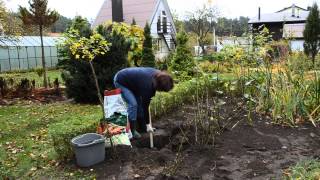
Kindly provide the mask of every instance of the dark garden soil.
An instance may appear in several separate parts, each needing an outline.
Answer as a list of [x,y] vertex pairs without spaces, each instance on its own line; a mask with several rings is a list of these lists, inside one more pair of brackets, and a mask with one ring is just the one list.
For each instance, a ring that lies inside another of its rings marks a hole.
[[29,91],[19,91],[7,93],[5,97],[0,97],[0,105],[11,105],[19,103],[22,101],[26,101],[32,103],[51,103],[55,102],[66,101],[67,99],[64,95],[64,89],[60,88],[59,89],[53,88],[47,88],[49,89],[43,88],[39,88]]
[[[123,147],[117,147],[112,158],[110,150],[107,151],[107,159],[102,163],[93,167],[97,174],[97,179],[114,179],[118,180],[137,179],[145,179],[149,180],[158,179],[280,179],[288,167],[301,160],[320,157],[320,134],[319,129],[309,125],[303,125],[298,128],[292,128],[272,125],[268,117],[252,113],[252,125],[250,125],[245,108],[240,99],[221,98],[226,102],[221,109],[221,117],[227,119],[231,117],[230,121],[225,129],[221,134],[216,136],[214,146],[209,145],[205,146],[194,145],[192,138],[188,141],[182,139],[184,132],[188,138],[193,136],[193,131],[181,131],[181,130],[186,129],[185,125],[187,121],[194,117],[195,108],[191,105],[187,105],[167,116],[157,120],[154,125],[158,130],[155,135],[155,149],[148,148],[149,140],[148,134],[140,140],[133,142],[133,148]],[[237,107],[242,107],[238,112],[234,112]],[[233,112],[237,116],[230,116]]]

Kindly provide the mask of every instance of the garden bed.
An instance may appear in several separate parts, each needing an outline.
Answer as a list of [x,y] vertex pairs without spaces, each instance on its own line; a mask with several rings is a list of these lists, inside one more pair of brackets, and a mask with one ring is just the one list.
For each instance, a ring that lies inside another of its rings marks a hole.
[[30,102],[35,103],[52,103],[57,102],[66,101],[67,99],[63,93],[64,93],[64,88],[38,88],[27,92],[19,91],[12,92],[8,93],[5,97],[1,98],[0,99],[0,105],[12,105],[17,103],[21,103],[21,100]]
[[[220,107],[220,115],[222,124],[228,124],[222,133],[216,136],[214,146],[206,145],[195,145],[192,128],[188,128],[187,122],[195,117],[196,109],[194,105],[186,105],[173,113],[159,119],[155,122],[154,126],[161,129],[155,137],[156,148],[152,149],[148,148],[148,136],[145,137],[138,141],[133,142],[134,146],[132,149],[124,147],[116,147],[116,157],[110,155],[111,151],[107,152],[107,160],[93,168],[98,179],[169,179],[168,177],[175,179],[266,179],[274,178],[279,180],[287,171],[288,167],[293,165],[302,160],[316,158],[320,156],[320,134],[317,128],[310,125],[305,125],[298,128],[292,128],[272,125],[269,117],[251,113],[251,120],[249,121],[247,115],[250,115],[241,99],[233,99],[225,97],[218,98],[226,103]],[[187,141],[184,137],[188,137]]]

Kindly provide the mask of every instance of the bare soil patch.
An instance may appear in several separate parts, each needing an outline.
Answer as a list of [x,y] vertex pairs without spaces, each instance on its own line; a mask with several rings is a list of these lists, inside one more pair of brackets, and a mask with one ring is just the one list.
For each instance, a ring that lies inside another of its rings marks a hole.
[[[241,105],[241,99],[233,99],[226,97],[221,97],[226,103],[221,108],[221,117],[227,118],[237,107],[242,106],[237,116],[233,116],[223,132],[217,136],[214,145],[202,146],[194,145],[192,137],[193,130],[185,131],[186,127],[186,123],[190,118],[194,118],[195,107],[191,105],[187,105],[172,113],[156,121],[154,125],[158,130],[155,135],[155,144],[156,148],[152,149],[148,148],[149,138],[147,134],[140,140],[133,141],[133,148],[125,147],[117,147],[115,152],[112,157],[109,149],[107,152],[107,159],[102,163],[93,167],[97,174],[97,179],[146,179],[150,180],[157,179],[274,179],[280,179],[287,168],[292,165],[301,160],[320,157],[320,134],[319,129],[309,125],[303,125],[297,128],[284,127],[272,124],[270,117],[252,113],[252,124],[248,123],[247,112],[245,105]],[[188,141],[182,137],[189,137]]]

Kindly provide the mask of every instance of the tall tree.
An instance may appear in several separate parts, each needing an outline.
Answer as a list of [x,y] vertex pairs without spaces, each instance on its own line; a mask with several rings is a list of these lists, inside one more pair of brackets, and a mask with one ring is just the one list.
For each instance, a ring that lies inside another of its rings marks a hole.
[[0,35],[5,36],[5,37],[19,35],[23,34],[24,30],[21,25],[23,24],[19,21],[21,21],[16,15],[16,14],[11,12],[7,10],[2,0],[0,0]]
[[59,15],[58,12],[50,10],[47,6],[48,4],[48,0],[29,0],[29,6],[30,4],[29,11],[26,7],[19,6],[20,17],[22,20],[24,25],[28,26],[33,25],[38,27],[40,37],[41,41],[42,57],[42,66],[44,70],[44,85],[46,89],[48,85],[48,84],[46,68],[44,52],[43,39],[43,31],[45,27],[48,27],[52,25],[59,19]]
[[7,11],[2,0],[0,0],[0,35],[3,35],[4,33],[4,24],[5,20],[7,17]]
[[207,37],[208,33],[212,32],[213,28],[214,22],[218,14],[216,8],[212,7],[208,7],[204,5],[203,8],[200,8],[193,12],[188,14],[187,17],[189,20],[186,25],[188,26],[191,31],[195,33],[198,37],[198,43],[201,48],[203,53],[205,54],[205,46],[208,42],[207,41]]
[[170,69],[179,80],[188,80],[192,78],[195,71],[194,69],[195,67],[195,63],[191,52],[187,45],[188,39],[189,41],[188,35],[184,30],[182,27],[180,31],[177,35],[177,46],[176,51],[173,56],[171,64]]
[[133,18],[132,21],[131,25],[137,25],[135,18]]
[[60,16],[58,21],[51,27],[51,32],[56,33],[62,33],[66,31],[71,25],[72,24],[72,20],[66,17],[62,16]]
[[311,56],[313,64],[315,64],[315,58],[318,52],[319,52],[320,40],[319,38],[320,34],[320,23],[319,12],[318,7],[316,3],[314,3],[307,18],[305,29],[303,33],[305,42],[304,43],[304,51],[306,55],[310,57]]
[[91,26],[88,20],[87,19],[80,16],[77,16],[72,20],[71,27],[69,28],[74,29],[79,31],[80,36],[83,36],[89,38],[93,33],[90,26]]
[[148,23],[146,23],[144,30],[144,34],[145,40],[144,38],[143,46],[142,57],[141,66],[148,67],[155,67],[155,57],[153,53],[152,44],[152,39],[151,34],[150,27]]

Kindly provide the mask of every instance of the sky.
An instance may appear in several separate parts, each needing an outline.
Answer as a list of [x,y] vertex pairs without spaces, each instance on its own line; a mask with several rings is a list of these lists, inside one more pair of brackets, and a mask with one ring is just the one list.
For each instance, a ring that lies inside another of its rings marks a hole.
[[[213,5],[217,6],[221,16],[230,18],[234,18],[242,16],[252,17],[258,15],[258,7],[261,7],[261,13],[271,13],[279,10],[285,7],[291,6],[293,3],[303,8],[310,6],[315,2],[320,6],[320,0],[211,0]],[[83,16],[87,18],[91,21],[94,20],[104,0],[49,0],[49,8],[57,10],[60,14],[67,17],[72,18],[77,15]],[[204,3],[208,2],[208,0],[167,0],[171,9],[178,14],[180,18],[184,17],[186,12],[191,12],[197,8],[202,7]],[[28,0],[3,0],[9,10],[16,11],[19,5],[24,6],[28,6]]]

